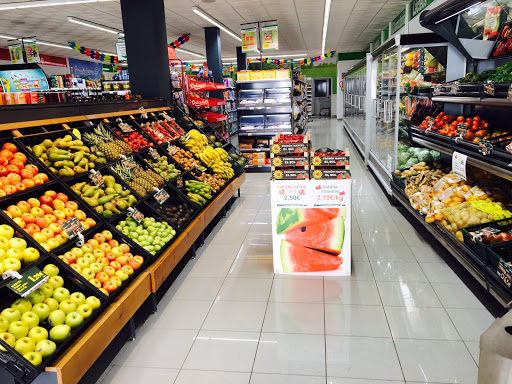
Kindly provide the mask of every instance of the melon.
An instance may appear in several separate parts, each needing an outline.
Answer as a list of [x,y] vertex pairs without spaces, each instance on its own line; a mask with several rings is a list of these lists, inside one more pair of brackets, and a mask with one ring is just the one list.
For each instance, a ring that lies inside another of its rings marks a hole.
[[339,216],[327,221],[323,221],[303,227],[297,228],[286,233],[286,240],[290,243],[337,255],[341,253],[344,239],[344,216]]
[[282,240],[280,249],[283,272],[287,273],[298,272],[320,272],[334,270],[338,269],[343,261],[341,257],[336,256],[298,245],[293,244],[285,240]]
[[277,217],[276,226],[277,234],[282,234],[297,228],[306,227],[315,223],[332,219],[343,213],[343,210],[338,208],[327,209],[319,208],[281,208]]

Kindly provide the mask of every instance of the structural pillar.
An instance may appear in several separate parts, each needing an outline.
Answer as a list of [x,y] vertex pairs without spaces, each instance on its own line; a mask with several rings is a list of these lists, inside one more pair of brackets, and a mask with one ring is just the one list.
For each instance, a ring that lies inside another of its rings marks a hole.
[[247,68],[247,54],[242,52],[242,48],[241,46],[237,46],[236,48],[237,64],[237,70],[239,71],[248,69]]
[[132,95],[140,95],[144,98],[158,97],[166,99],[170,105],[172,100],[169,64],[168,58],[164,0],[152,0],[148,1],[132,0],[120,0],[121,6],[129,70],[130,84]]
[[[220,29],[217,27],[205,27],[205,33],[206,53],[207,59],[208,69],[212,71],[214,82],[219,84],[223,84],[222,57],[221,48]],[[209,94],[215,98],[223,99],[223,91],[213,91]]]

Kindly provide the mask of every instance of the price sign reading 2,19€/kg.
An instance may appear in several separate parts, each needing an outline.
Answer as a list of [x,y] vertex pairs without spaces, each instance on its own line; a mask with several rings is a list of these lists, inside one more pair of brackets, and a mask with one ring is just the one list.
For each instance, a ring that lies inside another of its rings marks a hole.
[[10,289],[22,297],[26,297],[37,289],[44,284],[45,284],[49,277],[45,273],[35,266],[33,266],[24,272],[20,279],[16,279],[7,285],[9,289]]

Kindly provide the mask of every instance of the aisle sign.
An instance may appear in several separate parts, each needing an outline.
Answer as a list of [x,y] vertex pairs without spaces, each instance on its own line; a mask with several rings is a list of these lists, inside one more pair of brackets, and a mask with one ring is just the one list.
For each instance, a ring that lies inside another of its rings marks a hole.
[[244,53],[257,52],[258,43],[257,26],[252,26],[250,27],[246,27],[241,29],[242,39],[242,52]]
[[272,25],[261,26],[261,33],[262,51],[270,51],[278,49],[278,24]]
[[287,274],[321,276],[348,276],[351,272],[351,188],[352,180],[271,180],[272,225],[274,272],[280,274]]
[[21,64],[25,63],[23,56],[23,52],[22,45],[21,43],[15,43],[8,45],[11,63],[14,64]]
[[411,20],[420,13],[429,5],[435,0],[413,0],[410,4],[410,16],[409,20]]
[[467,179],[466,174],[466,168],[467,156],[458,152],[454,151],[452,157],[452,169],[454,174],[464,179],[465,180]]
[[24,46],[25,51],[27,60],[27,63],[37,63],[41,62],[38,48],[36,41],[37,40],[24,40],[23,44]]

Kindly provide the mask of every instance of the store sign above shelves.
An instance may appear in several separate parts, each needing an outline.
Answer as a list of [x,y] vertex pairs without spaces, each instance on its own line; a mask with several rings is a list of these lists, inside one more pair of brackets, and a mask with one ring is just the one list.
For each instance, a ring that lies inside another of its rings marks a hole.
[[189,81],[189,85],[190,91],[194,92],[207,91],[221,90],[225,90],[226,86],[223,84],[211,83],[207,83],[194,80],[190,79]]
[[191,96],[189,99],[189,105],[195,108],[206,108],[216,106],[226,105],[226,101],[224,100],[212,98],[205,99],[203,98],[195,97]]

